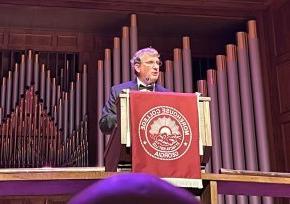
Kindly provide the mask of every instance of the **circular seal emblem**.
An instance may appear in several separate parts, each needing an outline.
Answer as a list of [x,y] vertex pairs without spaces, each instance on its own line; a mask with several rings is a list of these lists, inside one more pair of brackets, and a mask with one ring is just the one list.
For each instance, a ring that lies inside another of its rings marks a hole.
[[156,159],[161,160],[175,160],[183,156],[188,150],[191,144],[192,140],[192,133],[191,128],[188,122],[184,116],[180,112],[174,108],[169,106],[158,106],[151,109],[144,114],[141,119],[139,125],[139,136],[140,142],[143,148],[148,155]]

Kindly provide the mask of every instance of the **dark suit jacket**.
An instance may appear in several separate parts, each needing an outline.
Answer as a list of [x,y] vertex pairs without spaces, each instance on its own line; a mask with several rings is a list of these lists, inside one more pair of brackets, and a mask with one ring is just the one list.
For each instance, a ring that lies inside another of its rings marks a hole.
[[[110,95],[108,100],[103,108],[102,112],[102,116],[99,122],[100,127],[101,131],[105,134],[110,134],[113,130],[115,126],[117,121],[116,112],[116,101],[119,95],[123,89],[138,90],[137,80],[135,79],[134,81],[130,81],[120,84],[116,85],[111,88]],[[155,91],[158,92],[168,92],[171,91],[167,89],[158,84],[155,84]]]

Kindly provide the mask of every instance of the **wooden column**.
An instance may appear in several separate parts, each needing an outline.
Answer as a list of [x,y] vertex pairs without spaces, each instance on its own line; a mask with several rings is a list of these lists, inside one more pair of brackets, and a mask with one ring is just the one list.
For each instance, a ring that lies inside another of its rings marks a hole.
[[218,196],[217,185],[217,181],[209,181],[204,188],[204,189],[201,195],[201,204],[218,204]]

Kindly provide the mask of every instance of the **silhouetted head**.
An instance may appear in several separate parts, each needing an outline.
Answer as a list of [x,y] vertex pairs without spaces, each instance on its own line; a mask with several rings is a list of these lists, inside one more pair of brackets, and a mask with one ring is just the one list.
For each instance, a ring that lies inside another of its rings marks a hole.
[[148,174],[138,173],[130,173],[126,174],[119,174],[97,182],[80,193],[72,198],[68,204],[116,204],[114,203],[131,204],[135,203],[142,204],[198,204],[199,202],[194,197],[194,196],[185,190],[176,187],[164,181],[157,177]]

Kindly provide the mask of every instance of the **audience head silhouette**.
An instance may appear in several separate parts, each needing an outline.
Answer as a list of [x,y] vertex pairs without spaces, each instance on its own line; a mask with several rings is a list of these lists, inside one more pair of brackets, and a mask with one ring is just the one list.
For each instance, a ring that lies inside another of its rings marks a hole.
[[70,200],[69,204],[116,204],[114,203],[131,204],[135,203],[142,204],[198,204],[199,202],[195,199],[193,195],[185,190],[176,187],[166,182],[155,176],[147,174],[139,173],[129,173],[127,174],[122,174],[116,175],[100,181],[94,184],[81,192]]

